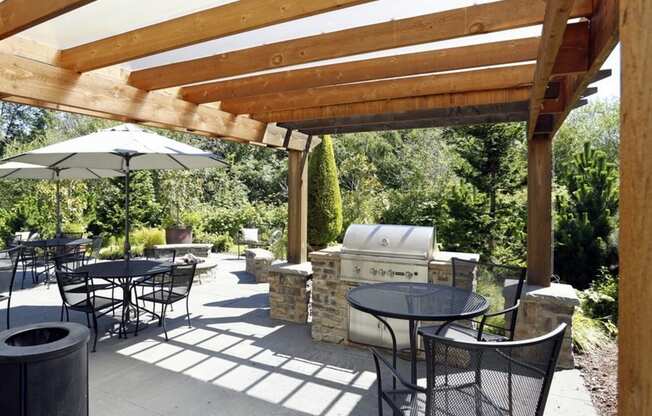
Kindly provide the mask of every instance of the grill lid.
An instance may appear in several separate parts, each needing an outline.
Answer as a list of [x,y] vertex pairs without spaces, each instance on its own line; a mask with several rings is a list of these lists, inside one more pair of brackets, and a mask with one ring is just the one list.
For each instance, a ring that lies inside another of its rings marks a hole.
[[375,224],[370,225],[352,224],[347,230],[344,237],[341,254],[406,258],[422,260],[428,260],[432,257],[435,240],[433,227]]

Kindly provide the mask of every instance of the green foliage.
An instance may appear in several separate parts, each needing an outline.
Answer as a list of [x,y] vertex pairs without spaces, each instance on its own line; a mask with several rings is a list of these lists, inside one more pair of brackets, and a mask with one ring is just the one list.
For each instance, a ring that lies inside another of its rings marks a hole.
[[142,228],[134,231],[130,234],[130,244],[134,245],[141,246],[145,249],[149,249],[156,245],[161,245],[165,244],[165,232],[163,229],[155,228]]
[[617,170],[614,164],[607,162],[605,153],[595,149],[586,141],[582,151],[576,154],[572,162],[566,166],[565,175],[559,180],[567,189],[567,194],[559,193],[556,199],[558,209],[555,245],[555,271],[565,281],[580,289],[587,288],[603,266],[617,264],[615,244],[612,238],[616,225],[616,215],[618,207],[617,180]]
[[193,238],[195,242],[207,244],[212,244],[212,250],[216,252],[229,252],[234,244],[234,240],[230,235],[226,234],[214,234],[200,233],[197,235],[193,234]]
[[617,322],[618,314],[618,277],[611,274],[606,267],[602,267],[597,279],[591,283],[590,287],[579,294],[583,311],[589,316],[593,318]]
[[594,351],[600,349],[608,344],[617,331],[614,325],[607,321],[602,321],[589,317],[581,309],[574,312],[572,325],[573,329],[573,345],[576,351],[582,353],[586,351]]
[[[146,249],[151,249],[155,245],[165,244],[165,234],[164,230],[156,228],[140,228],[130,232],[130,238],[131,252],[133,257],[138,257],[143,256]],[[101,249],[99,255],[100,259],[120,259],[124,257],[124,236],[113,236],[108,239],[106,246]]]
[[65,233],[82,234],[86,232],[86,225],[81,223],[66,223],[62,225],[62,232]]
[[342,230],[342,202],[331,136],[324,136],[321,143],[314,149],[309,160],[308,175],[308,243],[314,246],[324,246],[336,240]]

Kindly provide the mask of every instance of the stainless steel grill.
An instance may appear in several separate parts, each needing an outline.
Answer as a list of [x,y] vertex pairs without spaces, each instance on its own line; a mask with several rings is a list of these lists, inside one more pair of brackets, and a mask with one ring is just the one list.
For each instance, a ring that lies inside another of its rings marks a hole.
[[[392,225],[355,225],[350,226],[346,231],[340,256],[341,260],[340,278],[344,280],[363,283],[370,283],[394,281],[428,282],[428,266],[433,257],[435,244],[435,230],[431,227]],[[391,337],[384,325],[370,315],[349,307],[349,339],[354,342],[385,347],[391,347]],[[409,346],[408,321],[386,319],[394,330],[400,348]]]
[[341,252],[341,278],[345,280],[367,282],[404,281],[427,282],[428,263],[432,259],[435,241],[435,233],[433,227],[426,227],[395,225],[366,225],[354,224],[348,228],[345,235]]

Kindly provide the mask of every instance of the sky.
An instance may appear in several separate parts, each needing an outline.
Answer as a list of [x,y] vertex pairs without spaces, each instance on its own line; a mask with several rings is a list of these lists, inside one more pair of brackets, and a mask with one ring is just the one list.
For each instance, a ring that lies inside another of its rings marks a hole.
[[[154,55],[122,64],[127,70],[134,70],[252,47],[286,40],[399,19],[491,2],[496,0],[377,0],[368,3],[226,37]],[[60,49],[67,48],[209,8],[230,3],[234,0],[137,0],[102,0],[97,1],[28,30],[21,35]],[[453,47],[541,35],[541,25],[524,28],[387,50],[267,71],[262,73],[377,57]],[[619,96],[619,47],[605,63],[604,68],[613,68],[613,76],[596,84],[599,92],[590,99]]]

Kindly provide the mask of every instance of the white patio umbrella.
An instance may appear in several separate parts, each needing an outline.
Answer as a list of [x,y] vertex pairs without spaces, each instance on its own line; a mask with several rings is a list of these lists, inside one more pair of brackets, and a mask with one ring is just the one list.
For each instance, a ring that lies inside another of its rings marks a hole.
[[8,162],[0,165],[0,179],[38,179],[55,181],[56,185],[56,235],[61,235],[61,204],[60,181],[66,179],[96,179],[118,177],[125,175],[117,170],[99,169],[77,168],[53,168],[18,162]]
[[227,166],[225,162],[216,155],[144,130],[134,125],[124,124],[118,126],[41,148],[6,159],[6,161],[22,162],[55,168],[78,168],[119,170],[125,173],[125,257],[130,258],[129,229],[129,186],[130,170],[153,169],[157,170],[206,168]]

